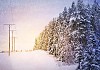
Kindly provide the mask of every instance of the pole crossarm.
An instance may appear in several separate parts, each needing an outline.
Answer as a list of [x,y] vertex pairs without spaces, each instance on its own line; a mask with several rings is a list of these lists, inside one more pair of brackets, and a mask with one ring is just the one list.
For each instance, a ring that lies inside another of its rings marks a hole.
[[3,24],[6,25],[16,25],[14,24]]

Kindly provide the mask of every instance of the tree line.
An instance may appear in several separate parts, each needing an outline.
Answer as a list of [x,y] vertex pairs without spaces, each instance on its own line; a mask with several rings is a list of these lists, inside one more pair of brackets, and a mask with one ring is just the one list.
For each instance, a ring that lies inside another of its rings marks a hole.
[[100,70],[100,6],[96,0],[94,0],[94,2],[91,6],[88,2],[88,4],[84,4],[83,0],[78,0],[76,4],[74,3],[76,2],[72,2],[72,5],[68,9],[65,7],[63,12],[59,14],[59,16],[55,18],[51,21],[49,23],[45,28],[40,34],[38,38],[36,38],[35,43],[35,48],[33,49],[42,49],[46,51],[49,51],[49,54],[51,54],[55,56],[58,60],[66,63],[67,64],[73,64],[78,63],[78,66],[76,70]]

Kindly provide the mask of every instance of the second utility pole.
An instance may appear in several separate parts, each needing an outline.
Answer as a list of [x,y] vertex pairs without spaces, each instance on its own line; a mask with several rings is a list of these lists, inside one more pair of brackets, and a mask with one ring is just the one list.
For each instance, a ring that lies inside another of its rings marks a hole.
[[13,35],[14,31],[17,31],[15,30],[9,30],[12,31],[12,53],[14,48],[13,47]]
[[15,51],[15,38],[17,37],[13,37],[14,39],[14,53]]

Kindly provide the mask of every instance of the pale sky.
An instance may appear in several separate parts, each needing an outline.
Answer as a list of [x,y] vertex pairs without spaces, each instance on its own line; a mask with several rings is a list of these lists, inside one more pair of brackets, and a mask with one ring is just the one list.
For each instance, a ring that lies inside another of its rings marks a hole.
[[[8,23],[12,24],[12,23],[16,25],[11,28],[12,29],[16,30],[17,31],[13,34],[16,36],[16,49],[21,49],[19,50],[27,49],[31,49],[33,48],[35,39],[44,28],[47,24],[48,26],[49,21],[50,21],[55,17],[56,17],[62,12],[64,7],[66,6],[68,8],[70,6],[71,6],[72,1],[78,1],[76,0],[0,0],[0,50],[8,50],[8,28],[7,26],[3,26],[3,24],[10,24]],[[89,0],[85,0],[87,1]]]

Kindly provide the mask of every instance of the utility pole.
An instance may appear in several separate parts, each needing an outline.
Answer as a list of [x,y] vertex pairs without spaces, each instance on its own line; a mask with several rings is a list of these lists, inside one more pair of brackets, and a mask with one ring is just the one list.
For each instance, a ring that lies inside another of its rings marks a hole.
[[14,53],[15,51],[15,41],[16,37],[12,37],[14,38]]
[[16,25],[14,24],[5,24],[3,25],[8,25],[9,27],[9,57],[10,55],[10,29],[12,25]]
[[13,51],[13,35],[14,31],[17,31],[15,30],[10,30],[12,33],[12,53]]

